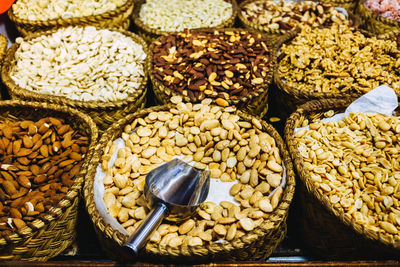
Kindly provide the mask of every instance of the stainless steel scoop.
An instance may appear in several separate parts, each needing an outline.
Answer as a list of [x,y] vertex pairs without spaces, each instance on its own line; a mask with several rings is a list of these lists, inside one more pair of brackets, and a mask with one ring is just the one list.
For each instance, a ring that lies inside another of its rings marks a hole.
[[144,193],[152,209],[145,220],[123,245],[123,256],[129,259],[136,259],[140,249],[145,245],[153,231],[159,226],[164,218],[171,221],[177,221],[187,219],[206,198],[209,191],[210,175],[209,171],[202,170],[195,168],[179,159],[175,159],[158,167],[148,173],[145,182]]

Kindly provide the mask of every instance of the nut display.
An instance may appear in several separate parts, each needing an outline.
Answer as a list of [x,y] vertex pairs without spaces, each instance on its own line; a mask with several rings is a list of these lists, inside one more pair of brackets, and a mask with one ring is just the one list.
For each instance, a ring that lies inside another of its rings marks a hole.
[[139,14],[140,20],[148,27],[162,31],[169,32],[177,32],[186,29],[204,28],[215,27],[227,21],[233,14],[233,7],[231,1],[219,0],[150,0],[146,0],[141,7]]
[[365,0],[364,4],[371,10],[376,13],[385,18],[397,21],[400,21],[400,2],[397,0]]
[[262,1],[253,1],[246,4],[242,7],[241,14],[250,22],[260,26],[267,32],[276,31],[280,30],[285,31],[293,29],[299,26],[308,25],[314,27],[329,26],[334,23],[352,26],[353,22],[346,17],[345,14],[339,11],[333,6],[326,4],[320,4],[310,1],[295,2],[287,1],[282,1],[278,2],[261,0]]
[[10,73],[11,78],[19,87],[38,93],[65,97],[73,100],[88,101],[101,101],[105,102],[121,100],[126,98],[140,87],[145,75],[144,68],[144,63],[147,56],[142,45],[137,43],[129,36],[119,32],[105,29],[98,29],[90,27],[75,27],[63,28],[51,33],[30,39],[16,38],[19,45],[15,54],[15,64],[12,65]]
[[[228,241],[244,235],[264,222],[278,205],[283,193],[283,181],[284,169],[279,150],[273,138],[262,130],[262,125],[258,119],[245,120],[233,107],[225,108],[210,104],[212,99],[203,100],[201,104],[182,103],[180,97],[174,96],[171,100],[178,105],[164,111],[152,112],[145,117],[136,119],[125,127],[122,138],[127,146],[117,149],[116,144],[111,141],[106,148],[102,160],[102,167],[106,172],[103,182],[105,186],[104,201],[109,213],[116,218],[129,233],[133,233],[149,211],[143,191],[146,174],[158,166],[179,156],[186,162],[191,162],[197,168],[210,170],[212,179],[219,179],[223,182],[235,182],[230,189],[230,194],[235,198],[235,203],[228,201],[216,203],[210,201],[202,203],[193,216],[184,222],[172,223],[164,222],[151,237],[149,245],[158,243],[176,247],[182,245],[196,246],[223,239]],[[111,156],[117,152],[117,157],[112,167],[110,163]]]
[[306,92],[327,92],[331,93],[352,92],[364,93],[383,84],[387,84],[399,94],[400,90],[400,51],[395,41],[378,39],[374,37],[369,38],[360,32],[354,31],[343,25],[334,25],[330,28],[314,29],[307,26],[291,41],[282,45],[279,52],[278,77],[289,87]]
[[162,37],[153,44],[152,72],[155,78],[166,87],[177,94],[189,97],[191,101],[197,102],[207,98],[213,98],[218,105],[225,106],[229,105],[228,100],[249,96],[263,87],[268,75],[273,69],[271,50],[267,39],[258,34],[250,33],[246,30],[235,29],[229,30],[188,31]]
[[400,118],[378,114],[351,113],[348,117],[336,122],[316,122],[309,125],[309,129],[298,130],[295,137],[300,155],[304,163],[304,167],[310,174],[312,182],[318,190],[331,204],[335,208],[365,227],[369,231],[392,235],[395,240],[400,241],[400,190],[400,145],[399,141],[400,131]]
[[18,0],[13,4],[12,8],[15,15],[20,18],[24,18],[30,20],[45,20],[61,18],[65,19],[75,17],[81,17],[95,15],[113,10],[125,4],[127,0],[111,0],[113,1],[105,0],[54,0],[50,1],[36,0]]
[[87,152],[89,140],[87,136],[73,129],[61,119],[51,117],[47,117],[36,121],[5,121],[0,124],[0,155],[1,159],[0,172],[0,233],[6,231],[16,231],[21,229],[27,224],[47,212],[63,198],[73,183],[75,175],[79,173],[82,162]]

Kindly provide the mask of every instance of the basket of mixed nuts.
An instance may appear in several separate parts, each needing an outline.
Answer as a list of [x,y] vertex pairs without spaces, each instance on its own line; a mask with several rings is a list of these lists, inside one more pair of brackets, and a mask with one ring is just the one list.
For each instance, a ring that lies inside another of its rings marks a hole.
[[211,28],[226,28],[234,25],[237,14],[237,4],[235,0],[187,0],[183,1],[179,0],[138,0],[133,11],[132,18],[139,34],[147,41],[151,42],[160,36],[182,31],[186,29]]
[[84,27],[70,27],[52,31],[30,35],[24,38],[18,38],[16,42],[8,51],[2,70],[2,78],[12,98],[61,104],[77,108],[90,115],[102,131],[115,121],[145,106],[147,87],[147,65],[149,64],[148,49],[145,41],[137,35],[126,31],[102,29],[98,29],[92,26]]
[[351,27],[357,27],[358,23],[355,17],[352,13],[329,4],[318,3],[313,1],[303,1],[299,2],[293,1],[278,1],[280,2],[265,0],[248,0],[241,3],[239,9],[238,16],[242,24],[247,28],[255,30],[267,35],[271,40],[275,41],[287,33],[297,28],[306,25],[313,27],[329,27],[334,23],[347,25]]
[[301,181],[298,187],[301,212],[298,219],[298,224],[304,236],[303,240],[318,253],[331,258],[351,258],[372,255],[383,257],[390,255],[399,255],[400,245],[400,164],[399,152],[400,116],[388,116],[380,114],[352,113],[337,121],[322,122],[323,117],[332,117],[335,113],[343,112],[353,99],[324,99],[307,102],[289,117],[285,129],[285,137]]
[[116,0],[112,1],[104,0],[54,0],[50,1],[32,0],[17,0],[8,11],[9,18],[14,22],[17,29],[22,35],[26,35],[40,31],[45,31],[57,29],[62,27],[75,26],[81,26],[90,25],[102,28],[117,28],[127,30],[130,24],[129,17],[133,10],[134,4],[134,0]]
[[275,66],[275,51],[268,40],[260,34],[241,29],[209,29],[187,31],[160,37],[150,46],[151,60],[151,68],[149,72],[156,98],[160,103],[169,104],[172,96],[180,95],[188,102],[197,103],[206,98],[212,98],[217,105],[224,106],[234,105],[250,114],[262,117],[268,111],[268,92]]
[[330,28],[314,29],[306,26],[300,31],[290,33],[278,42],[278,60],[274,80],[278,87],[276,101],[283,107],[280,112],[286,112],[285,117],[296,109],[296,107],[310,100],[329,98],[349,98],[359,96],[382,84],[387,84],[391,87],[400,95],[400,81],[399,62],[400,51],[398,43],[390,39],[386,40],[378,38],[342,25],[334,25]]
[[394,31],[399,32],[400,30],[400,3],[395,0],[384,1],[380,0],[360,0],[357,7],[357,13],[364,28],[365,28],[373,33],[378,34],[389,33]]
[[177,157],[201,169],[210,169],[211,176],[210,193],[191,218],[181,222],[164,221],[152,235],[143,252],[143,257],[147,260],[167,260],[187,262],[234,259],[239,260],[259,260],[268,257],[285,235],[287,214],[294,192],[294,175],[289,155],[281,138],[273,127],[255,117],[238,111],[233,107],[226,108],[210,104],[212,99],[207,99],[198,104],[182,103],[180,97],[173,97],[174,104],[148,108],[137,112],[119,121],[106,130],[99,142],[91,162],[84,190],[87,208],[103,248],[114,258],[119,258],[118,249],[143,220],[149,211],[143,191],[146,174],[156,167]]
[[53,104],[12,100],[0,102],[0,153],[1,157],[0,172],[0,259],[7,260],[37,260],[44,261],[59,254],[75,241],[79,195],[98,133],[96,126],[89,116],[68,107]]

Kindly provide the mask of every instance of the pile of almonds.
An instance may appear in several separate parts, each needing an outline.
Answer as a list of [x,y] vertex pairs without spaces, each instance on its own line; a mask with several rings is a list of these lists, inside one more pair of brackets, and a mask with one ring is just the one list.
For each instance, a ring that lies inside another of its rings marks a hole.
[[348,117],[336,122],[316,122],[309,125],[309,129],[303,129],[296,132],[295,140],[298,145],[298,150],[304,162],[304,168],[309,172],[311,181],[320,193],[327,198],[333,207],[358,223],[362,225],[369,231],[392,235],[396,242],[400,241],[400,122],[400,118],[378,114],[351,113]]
[[61,119],[52,117],[47,117],[36,121],[3,121],[0,126],[0,232],[20,230],[28,223],[36,219],[53,207],[65,196],[73,182],[75,175],[79,173],[82,161],[87,151],[89,140],[87,136],[73,129]]
[[154,43],[153,51],[153,65],[152,72],[155,78],[166,87],[180,95],[187,96],[194,102],[199,102],[206,98],[213,98],[219,106],[228,106],[228,100],[247,96],[263,87],[268,73],[272,71],[271,52],[268,46],[268,41],[259,34],[252,34],[245,30],[219,30],[197,31],[187,31],[162,37]]
[[347,19],[344,13],[341,12],[331,5],[316,3],[312,1],[303,1],[299,2],[289,1],[281,1],[277,3],[274,1],[269,1],[259,0],[250,2],[242,7],[242,15],[249,21],[263,27],[266,32],[281,30],[286,31],[305,25],[308,25],[312,27],[328,27],[334,23],[352,26],[353,22]]
[[[233,107],[222,108],[218,106],[210,105],[211,99],[203,100],[201,104],[181,103],[181,98],[175,96],[171,100],[178,105],[168,110],[155,112],[151,112],[145,117],[136,119],[125,127],[122,137],[126,146],[117,150],[116,144],[110,141],[102,158],[102,167],[106,174],[103,180],[105,187],[104,200],[109,213],[114,216],[131,235],[145,218],[149,210],[143,191],[146,173],[177,156],[197,168],[210,170],[212,179],[219,179],[223,182],[235,182],[229,192],[235,199],[234,203],[225,200],[220,203],[204,202],[190,219],[176,224],[167,222],[161,224],[151,237],[149,245],[160,244],[175,247],[184,244],[194,246],[223,239],[228,241],[244,235],[264,222],[278,205],[283,193],[283,179],[284,171],[279,150],[273,138],[267,133],[263,131],[261,123],[255,118],[249,121],[238,115]],[[114,152],[118,154],[112,167],[109,161]]]

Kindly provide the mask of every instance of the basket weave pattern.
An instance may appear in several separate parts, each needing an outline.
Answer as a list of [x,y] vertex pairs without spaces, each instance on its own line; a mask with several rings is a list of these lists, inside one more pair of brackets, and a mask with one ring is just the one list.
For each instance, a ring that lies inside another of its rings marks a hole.
[[[274,128],[262,121],[263,129],[273,137],[276,141],[286,167],[286,172],[287,182],[280,202],[277,208],[271,214],[268,220],[259,227],[240,238],[236,238],[230,242],[209,244],[202,246],[197,246],[193,247],[185,245],[174,248],[167,245],[155,244],[146,247],[143,258],[147,260],[154,260],[155,254],[158,261],[161,259],[187,262],[188,261],[215,260],[225,260],[229,259],[246,260],[253,260],[257,258],[267,258],[286,234],[286,221],[289,205],[293,197],[294,189],[294,175],[289,155],[281,138]],[[118,258],[118,247],[129,237],[116,230],[106,223],[97,210],[93,197],[94,176],[98,165],[104,152],[104,148],[110,140],[114,140],[120,137],[125,126],[136,118],[143,118],[151,112],[161,111],[165,111],[172,107],[171,105],[165,105],[150,108],[136,112],[117,122],[104,132],[94,152],[84,188],[84,193],[88,212],[95,226],[96,232],[103,247],[109,254],[113,258]],[[246,120],[251,120],[251,116],[241,112],[237,113]]]
[[90,25],[95,26],[101,28],[117,28],[123,30],[127,30],[130,24],[129,19],[134,7],[134,0],[128,0],[125,4],[113,10],[99,14],[90,16],[78,17],[74,17],[66,19],[59,18],[55,19],[43,20],[30,20],[22,18],[17,17],[14,13],[12,8],[9,9],[8,14],[9,18],[14,22],[17,29],[23,36],[30,34],[40,31],[45,31],[52,30],[63,27],[74,26],[79,26]]
[[[147,57],[144,66],[145,74],[139,88],[133,93],[126,98],[121,100],[109,102],[95,101],[86,101],[72,100],[68,98],[60,96],[48,95],[35,92],[22,88],[15,83],[10,76],[11,69],[16,63],[15,54],[20,44],[14,43],[9,49],[5,58],[1,74],[3,82],[7,88],[12,99],[31,100],[43,102],[54,103],[64,105],[81,110],[90,116],[98,126],[100,130],[104,130],[114,122],[130,113],[134,112],[138,109],[144,107],[146,99],[147,85],[148,79],[146,71],[150,62],[149,56]],[[119,30],[115,30],[129,37],[137,43],[142,45],[144,52],[148,55],[149,51],[146,42],[137,35],[127,31]],[[38,33],[27,36],[25,40],[30,40],[42,35],[49,35],[57,31],[53,30],[43,33]]]
[[88,164],[94,149],[94,143],[97,139],[98,133],[96,126],[89,116],[69,107],[45,103],[32,102],[28,102],[17,100],[8,100],[0,103],[0,120],[8,119],[13,120],[17,118],[21,120],[37,120],[46,116],[51,116],[63,118],[76,130],[81,130],[88,135],[90,142],[88,151],[84,160],[80,171],[75,177],[73,184],[67,193],[60,202],[47,213],[42,215],[26,226],[19,231],[6,235],[0,236],[0,259],[17,260],[37,260],[44,261],[59,254],[66,248],[72,244],[76,236],[76,226],[77,220],[79,195],[87,170]]
[[353,256],[361,257],[367,255],[369,251],[376,255],[398,255],[400,247],[400,243],[395,241],[388,235],[380,234],[370,231],[363,225],[356,222],[348,216],[334,208],[328,199],[317,190],[312,181],[310,174],[304,167],[303,161],[293,137],[295,128],[299,128],[304,120],[316,116],[323,117],[323,113],[329,110],[333,110],[336,112],[343,112],[345,109],[354,99],[325,99],[317,101],[311,101],[299,107],[297,111],[291,115],[286,124],[285,129],[285,139],[301,182],[299,186],[299,190],[300,208],[303,212],[301,220],[301,229],[305,236],[306,243],[326,256],[332,258],[355,257]]

